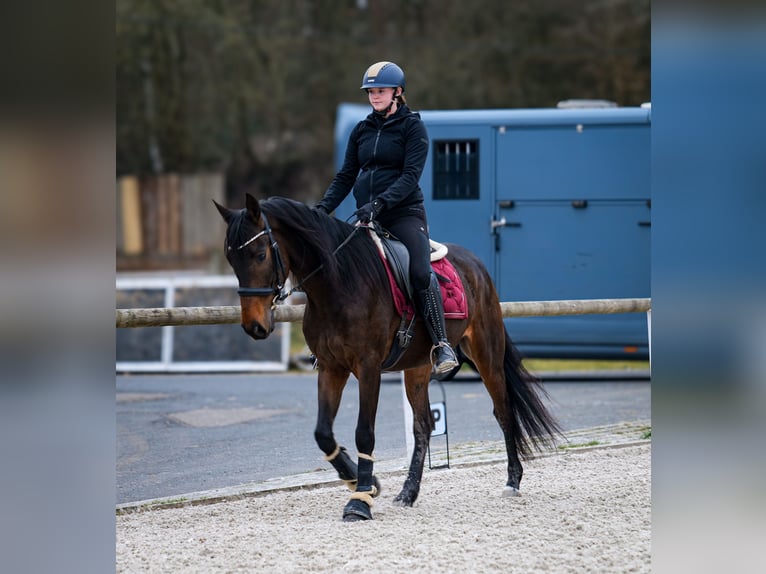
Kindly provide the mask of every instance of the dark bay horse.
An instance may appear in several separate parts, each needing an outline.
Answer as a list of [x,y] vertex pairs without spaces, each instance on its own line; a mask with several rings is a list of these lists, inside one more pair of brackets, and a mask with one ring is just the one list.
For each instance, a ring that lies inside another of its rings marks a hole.
[[[285,198],[273,197],[260,202],[248,194],[245,209],[231,210],[215,203],[227,224],[225,254],[239,281],[242,327],[253,339],[265,339],[274,329],[273,306],[283,293],[288,273],[308,296],[302,327],[305,339],[318,361],[318,415],[314,436],[321,451],[353,492],[342,517],[347,521],[370,519],[373,500],[381,488],[373,472],[376,415],[381,381],[381,366],[387,357],[401,319],[395,311],[384,266],[370,237],[359,228]],[[503,496],[517,496],[523,471],[520,460],[554,439],[561,431],[537,394],[543,390],[521,364],[521,358],[504,327],[497,293],[486,269],[477,257],[462,247],[450,244],[448,256],[463,282],[469,311],[468,320],[447,320],[448,337],[475,365],[493,402],[493,412],[504,435],[508,459],[508,477]],[[413,341],[395,368],[404,371],[406,394],[413,411],[414,450],[403,488],[393,502],[410,507],[418,497],[427,448],[434,423],[430,408],[428,388],[431,376],[430,341],[424,325],[418,320]],[[350,372],[359,380],[359,410],[355,436],[359,462],[354,463],[344,447],[337,444],[332,428]]]

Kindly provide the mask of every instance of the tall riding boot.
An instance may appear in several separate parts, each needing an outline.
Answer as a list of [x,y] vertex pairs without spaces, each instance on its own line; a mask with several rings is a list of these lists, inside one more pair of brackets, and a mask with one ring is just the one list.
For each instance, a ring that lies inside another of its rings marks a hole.
[[433,366],[433,372],[438,375],[447,373],[460,365],[454,351],[447,340],[444,313],[440,289],[435,274],[431,273],[429,288],[417,292],[421,313],[434,346],[431,351],[431,358]]

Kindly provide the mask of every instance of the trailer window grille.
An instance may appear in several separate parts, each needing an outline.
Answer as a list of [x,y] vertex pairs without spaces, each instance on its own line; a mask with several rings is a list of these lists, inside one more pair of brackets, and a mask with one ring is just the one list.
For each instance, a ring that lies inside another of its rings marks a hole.
[[436,140],[434,144],[433,175],[433,199],[438,200],[457,199],[479,199],[479,140]]

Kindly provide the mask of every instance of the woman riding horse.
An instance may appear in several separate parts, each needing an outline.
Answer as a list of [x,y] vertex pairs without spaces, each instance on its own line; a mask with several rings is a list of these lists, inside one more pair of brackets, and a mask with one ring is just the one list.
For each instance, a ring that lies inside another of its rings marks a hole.
[[366,90],[372,111],[365,119],[359,122],[350,134],[342,167],[332,181],[324,196],[315,208],[329,214],[340,204],[353,188],[357,206],[356,217],[360,222],[368,222],[374,219],[407,247],[410,255],[410,277],[418,310],[425,323],[433,345],[432,352],[433,373],[440,375],[455,369],[459,364],[447,337],[442,299],[436,276],[431,270],[428,228],[422,192],[419,186],[419,179],[427,158],[429,145],[427,131],[419,115],[408,108],[404,95],[405,77],[401,68],[394,63],[384,61],[372,65],[365,71],[360,89]]
[[[215,204],[227,224],[225,254],[239,281],[242,328],[256,340],[264,339],[275,329],[274,306],[287,295],[283,290],[289,274],[305,293],[307,301],[303,319],[303,334],[308,345],[318,360],[318,412],[314,437],[341,479],[354,491],[343,512],[344,521],[372,519],[373,498],[380,493],[380,484],[373,474],[376,418],[381,382],[381,370],[400,324],[383,263],[367,231],[313,210],[295,200],[273,197],[261,202],[247,194],[245,209],[234,210]],[[447,257],[463,285],[468,316],[448,321],[447,335],[476,367],[492,400],[494,415],[504,435],[508,459],[508,477],[503,496],[518,496],[523,470],[519,457],[530,454],[530,446],[541,447],[558,433],[558,427],[538,395],[536,381],[526,370],[504,326],[499,300],[489,273],[478,257],[462,247],[450,244]],[[434,422],[428,394],[432,366],[429,357],[432,341],[416,326],[412,341],[395,367],[404,371],[406,395],[413,411],[414,446],[409,472],[393,503],[410,507],[418,497],[427,449]],[[355,435],[357,463],[337,440],[332,429],[350,373],[358,378],[359,410]]]

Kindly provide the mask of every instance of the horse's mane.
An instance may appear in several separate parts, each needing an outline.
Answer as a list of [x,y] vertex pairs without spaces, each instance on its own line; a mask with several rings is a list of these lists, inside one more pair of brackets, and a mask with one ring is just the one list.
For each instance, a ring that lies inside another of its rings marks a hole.
[[379,256],[377,249],[364,231],[358,230],[348,243],[333,255],[334,250],[354,232],[355,227],[336,218],[315,211],[300,202],[282,197],[272,197],[260,202],[261,208],[268,218],[273,227],[278,220],[280,227],[287,228],[303,249],[303,253],[290,253],[293,259],[302,257],[324,267],[315,277],[323,282],[330,291],[349,298],[361,290],[380,288],[387,280],[383,266],[378,264]]

